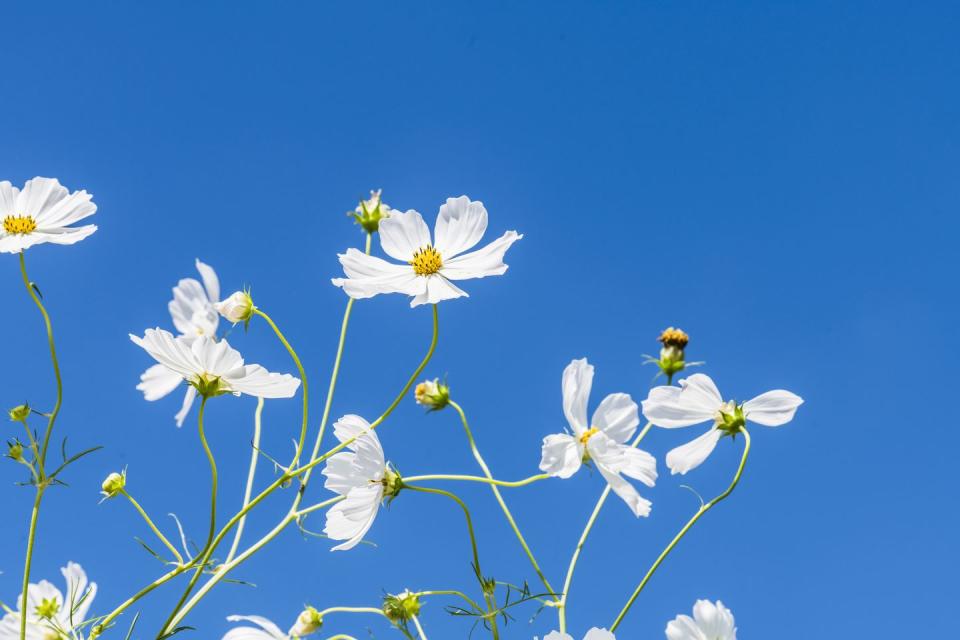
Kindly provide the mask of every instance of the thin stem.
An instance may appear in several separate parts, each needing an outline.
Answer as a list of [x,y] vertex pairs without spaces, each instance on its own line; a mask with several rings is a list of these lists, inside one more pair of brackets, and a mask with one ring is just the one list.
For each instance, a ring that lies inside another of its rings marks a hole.
[[121,489],[121,493],[126,497],[146,522],[148,526],[156,536],[171,552],[177,560],[178,565],[183,565],[183,558],[177,549],[164,535],[155,524],[143,508],[125,489]]
[[[563,587],[562,596],[558,608],[559,627],[561,633],[566,633],[566,605],[575,569],[583,548],[592,529],[611,491],[609,483],[604,489],[591,514],[579,539],[569,564]],[[648,422],[632,442],[630,446],[635,448],[644,438],[652,427],[652,423]]]
[[679,542],[701,517],[714,506],[729,496],[737,486],[745,467],[751,446],[750,436],[745,428],[741,427],[738,432],[744,436],[744,450],[737,470],[730,484],[726,490],[707,503],[702,505],[660,554],[647,572],[610,627],[611,632],[617,629],[644,588],[661,564]]
[[421,625],[417,616],[415,615],[411,615],[411,619],[413,622],[416,629],[421,640],[428,640],[428,639]]
[[[559,597],[546,577],[505,502],[497,486],[500,482],[492,482],[491,489],[507,520],[536,573],[550,594],[559,602]],[[482,456],[477,446],[464,411],[459,404],[451,400],[449,404],[456,410],[459,415],[473,455],[488,480],[493,481],[493,476],[488,466]],[[524,486],[524,484],[549,477],[546,474],[530,478],[515,485],[505,484],[500,486]]]
[[[213,453],[207,441],[204,430],[204,415],[207,398],[205,395],[202,399],[198,415],[198,431],[201,442],[209,463],[211,474],[211,491],[210,524],[207,541],[204,548],[208,548],[213,539],[216,529],[216,511],[218,484],[218,475],[216,463]],[[203,565],[199,565],[201,571]]]
[[414,595],[420,596],[441,595],[451,595],[459,597],[477,610],[483,610],[483,608],[474,600],[462,592],[454,590],[427,590],[418,592]]
[[301,380],[302,406],[302,423],[294,458],[290,466],[291,468],[296,466],[302,453],[306,438],[308,427],[308,412],[309,400],[308,383],[306,373],[296,352],[275,323],[269,315],[259,309],[255,308],[253,313],[263,318],[273,330],[277,337],[286,349],[294,362]]
[[385,615],[382,609],[373,607],[356,607],[338,606],[336,607],[330,607],[318,612],[321,619],[322,619],[329,614],[336,613],[367,613],[385,617]]
[[291,513],[294,515],[295,519],[299,519],[308,514],[326,507],[333,503],[346,498],[346,496],[339,496],[339,497],[324,501],[299,510]]
[[549,479],[551,477],[546,474],[540,474],[516,481],[505,481],[484,477],[467,475],[445,474],[431,474],[429,475],[424,475],[405,477],[404,480],[413,482],[424,481],[463,481],[474,482],[504,487],[515,488],[526,486],[538,481]]
[[40,507],[45,490],[47,479],[45,473],[47,451],[56,419],[59,414],[62,403],[62,381],[54,339],[51,320],[28,276],[26,269],[24,252],[20,251],[19,260],[23,282],[31,298],[39,310],[43,318],[47,335],[56,385],[56,399],[54,407],[48,418],[48,422],[43,439],[43,443],[37,461],[39,469],[39,481],[36,486],[37,494],[35,498],[29,528],[22,586],[21,614],[20,627],[20,639],[26,640],[26,627],[28,600],[28,589]]
[[95,640],[105,630],[109,627],[112,622],[128,608],[160,586],[189,569],[195,561],[177,567],[140,590],[121,604],[91,629],[90,640]]
[[[250,462],[243,500],[242,508],[249,504],[256,473],[256,469],[260,450],[261,427],[262,421],[262,414],[265,402],[263,398],[258,398],[254,419],[254,433],[252,443],[252,450]],[[233,541],[225,561],[229,562],[235,555],[239,545],[245,525],[246,515],[244,515],[239,520]]]

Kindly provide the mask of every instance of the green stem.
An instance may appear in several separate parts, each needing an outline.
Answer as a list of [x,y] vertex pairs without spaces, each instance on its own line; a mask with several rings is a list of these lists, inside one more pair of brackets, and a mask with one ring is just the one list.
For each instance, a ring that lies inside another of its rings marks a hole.
[[[252,450],[247,479],[244,493],[242,509],[248,505],[251,497],[256,471],[260,448],[261,429],[262,421],[262,414],[265,402],[263,398],[258,398],[254,419],[254,433],[252,443]],[[225,561],[228,562],[235,556],[241,539],[245,524],[246,517],[245,515],[239,520],[232,544]]]
[[411,615],[411,619],[413,622],[416,629],[421,640],[428,640],[428,639],[421,625],[417,616],[415,615]]
[[521,532],[510,510],[507,506],[497,486],[522,486],[531,482],[550,477],[545,474],[533,477],[516,484],[504,484],[493,481],[493,476],[488,466],[482,456],[477,446],[464,411],[459,404],[451,400],[449,403],[459,415],[473,455],[486,477],[492,482],[491,489],[507,520],[536,573],[550,594],[559,602],[559,597],[541,569],[533,553]]
[[456,495],[451,492],[440,489],[423,487],[408,484],[404,481],[403,488],[419,492],[444,496],[456,502],[460,507],[464,514],[471,546],[473,561],[473,566],[485,600],[487,604],[487,618],[490,622],[494,639],[499,637],[496,608],[484,584],[484,580],[479,558],[478,548],[470,512],[466,504]]
[[[218,476],[216,462],[212,451],[210,448],[204,432],[204,416],[207,397],[203,396],[198,415],[198,431],[201,442],[209,463],[211,474],[211,491],[210,524],[207,541],[204,548],[208,548],[213,539],[216,529],[216,511],[218,484]],[[202,570],[202,564],[199,569]]]
[[462,599],[477,610],[482,611],[483,609],[477,602],[462,592],[454,590],[427,590],[418,592],[414,595],[420,596],[441,595],[449,595],[456,596]]
[[56,385],[56,399],[54,408],[48,417],[48,422],[37,462],[39,469],[39,480],[36,486],[37,492],[30,521],[22,587],[20,634],[21,640],[26,640],[26,612],[28,605],[28,590],[40,508],[47,481],[45,473],[46,457],[54,425],[62,404],[62,381],[50,318],[28,276],[26,269],[24,252],[20,251],[19,260],[23,282],[30,296],[42,315],[46,330]]
[[[568,568],[563,587],[563,594],[558,606],[558,613],[560,633],[566,633],[566,605],[575,569],[583,548],[592,529],[611,491],[611,487],[607,485],[604,489],[591,514],[579,539]],[[644,438],[652,427],[652,423],[648,422],[632,442],[630,446],[635,448]]]
[[515,488],[526,486],[538,481],[549,479],[551,477],[546,474],[540,474],[516,481],[503,481],[485,477],[467,475],[445,474],[431,474],[429,475],[424,475],[405,477],[404,480],[413,482],[422,481],[463,481],[474,482],[504,487]]
[[143,508],[125,489],[121,489],[121,493],[126,497],[146,522],[148,526],[156,536],[171,552],[177,560],[178,565],[183,565],[183,559],[181,555],[174,545],[168,540],[155,524]]
[[707,503],[701,506],[661,553],[647,572],[610,627],[611,632],[617,629],[644,588],[661,564],[679,542],[701,517],[714,506],[729,496],[737,486],[745,467],[750,450],[751,444],[750,435],[743,426],[738,430],[744,437],[744,448],[740,463],[731,483],[725,491]]

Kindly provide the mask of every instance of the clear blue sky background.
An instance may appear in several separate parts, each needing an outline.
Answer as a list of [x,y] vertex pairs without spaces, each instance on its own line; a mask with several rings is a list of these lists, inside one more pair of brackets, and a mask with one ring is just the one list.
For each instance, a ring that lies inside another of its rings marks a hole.
[[[497,476],[513,479],[536,472],[541,438],[562,428],[559,375],[570,359],[587,355],[597,367],[595,396],[619,390],[644,398],[654,371],[640,363],[665,325],[680,325],[692,335],[689,357],[705,360],[723,392],[740,399],[782,386],[808,400],[789,427],[754,430],[755,452],[736,494],[697,526],[652,582],[622,629],[625,638],[662,638],[665,622],[700,598],[721,599],[734,610],[743,639],[953,637],[958,563],[956,498],[957,266],[960,149],[959,12],[951,3],[724,3],[495,3],[491,4],[169,3],[150,7],[99,3],[6,7],[0,49],[6,78],[1,107],[0,177],[17,183],[44,174],[95,194],[100,232],[77,246],[31,248],[28,262],[54,317],[67,391],[58,433],[75,448],[102,443],[106,448],[69,471],[70,488],[51,491],[43,514],[35,576],[55,578],[66,560],[80,561],[101,587],[92,611],[103,614],[161,570],[131,538],[148,534],[123,502],[98,503],[98,483],[108,472],[128,465],[130,488],[170,532],[167,511],[177,511],[195,538],[204,532],[208,473],[193,426],[173,428],[179,396],[149,405],[133,387],[149,359],[125,337],[152,325],[168,326],[169,289],[201,258],[217,268],[226,291],[248,284],[298,347],[311,375],[316,428],[345,298],[328,280],[339,273],[336,253],[363,241],[343,213],[371,188],[383,187],[388,203],[433,217],[446,196],[466,194],[487,204],[493,235],[514,227],[526,235],[509,253],[506,277],[467,283],[473,297],[441,305],[442,342],[428,374],[448,377]],[[191,617],[199,638],[220,638],[229,613],[265,614],[286,628],[303,605],[376,604],[384,590],[472,588],[461,514],[441,498],[404,494],[376,522],[368,545],[340,554],[292,529],[235,575],[258,586],[223,585]],[[710,463],[681,480],[664,473],[655,489],[653,517],[637,521],[620,502],[609,502],[587,548],[569,599],[576,638],[592,625],[607,625],[653,558],[698,504],[681,481],[710,497],[727,484],[739,451],[727,440]],[[334,412],[378,416],[427,346],[430,316],[396,296],[357,304]],[[15,256],[0,256],[2,403],[51,404],[52,384],[40,318],[21,287]],[[585,473],[510,493],[508,497],[549,575],[557,583],[603,482]],[[406,474],[476,471],[454,413],[425,414],[408,398],[380,433],[389,458]],[[224,509],[239,502],[255,401],[225,398],[211,404],[208,430],[222,466]],[[506,581],[536,581],[485,487],[456,487],[475,509],[486,572]],[[12,486],[21,474],[9,463],[3,467],[0,598],[16,597],[30,492]],[[288,359],[260,322],[230,338],[251,361],[290,371]],[[296,401],[268,403],[265,448],[286,458],[298,419]],[[466,638],[469,625],[442,612],[446,601],[434,597],[423,613],[432,638]],[[556,626],[550,611],[528,624],[533,608],[517,609],[505,638],[531,638]],[[398,637],[377,619],[330,618],[328,632]],[[146,602],[138,637],[149,638],[177,594],[168,588]],[[653,431],[646,444],[659,457],[689,438],[694,432]],[[269,502],[250,525],[251,533],[267,531],[290,495]]]

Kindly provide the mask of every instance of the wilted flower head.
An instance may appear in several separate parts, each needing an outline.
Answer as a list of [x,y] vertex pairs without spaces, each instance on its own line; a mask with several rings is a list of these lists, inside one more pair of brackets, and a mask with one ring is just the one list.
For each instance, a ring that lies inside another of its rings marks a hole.
[[92,201],[92,196],[85,191],[69,193],[56,179],[36,177],[26,182],[22,190],[15,187],[8,181],[0,181],[0,253],[17,253],[34,245],[48,242],[63,245],[74,244],[95,232],[97,227],[93,225],[74,227],[68,226],[94,214],[98,208]]
[[236,291],[223,301],[215,305],[218,312],[227,320],[235,324],[242,322],[248,322],[253,316],[255,309],[252,298],[248,291]]
[[27,420],[31,412],[29,405],[25,403],[9,410],[8,414],[11,421],[18,422],[23,422]]
[[[69,562],[61,571],[66,583],[66,596],[50,582],[43,580],[38,583],[31,583],[27,590],[27,640],[57,640],[77,637],[77,631],[86,620],[87,614],[97,591],[97,583],[89,583],[85,573],[79,563]],[[0,621],[0,640],[16,640],[20,638],[20,629],[22,596],[16,599],[17,611],[8,611]]]
[[378,231],[381,220],[389,217],[391,209],[386,203],[382,202],[381,195],[382,190],[371,191],[369,200],[362,200],[353,212],[348,212],[348,216],[353,216],[357,223],[363,227],[365,231],[372,234]]
[[406,590],[398,594],[389,594],[384,598],[383,609],[384,614],[391,622],[398,623],[403,623],[408,621],[414,616],[419,615],[422,604],[417,594]]
[[733,614],[719,600],[715,604],[707,600],[698,600],[693,607],[693,618],[685,615],[679,615],[667,625],[665,632],[668,640],[736,640],[736,629]]
[[418,404],[428,407],[431,410],[438,410],[442,409],[448,405],[450,400],[449,387],[444,383],[439,382],[439,378],[432,380],[427,380],[418,384],[415,389],[415,399]]
[[404,213],[392,211],[390,217],[381,221],[379,229],[382,248],[385,253],[402,264],[395,264],[352,248],[339,256],[346,277],[332,279],[333,283],[355,299],[369,298],[383,293],[401,293],[412,297],[411,307],[469,295],[451,282],[453,281],[501,275],[508,270],[503,258],[508,248],[523,235],[510,230],[498,239],[478,250],[465,253],[480,241],[487,229],[487,212],[482,203],[463,196],[448,199],[440,208],[432,241],[430,231],[420,214],[412,209]]
[[289,636],[302,637],[313,633],[321,628],[323,621],[319,611],[311,606],[307,606],[299,615],[296,621],[289,631]]
[[125,489],[126,475],[125,469],[123,472],[111,472],[102,483],[101,487],[104,498],[112,498],[123,491]]

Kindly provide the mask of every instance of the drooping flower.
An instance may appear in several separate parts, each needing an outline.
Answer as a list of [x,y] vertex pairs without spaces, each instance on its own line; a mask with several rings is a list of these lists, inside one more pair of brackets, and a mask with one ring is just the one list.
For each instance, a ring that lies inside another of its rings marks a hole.
[[[62,568],[61,572],[66,582],[66,596],[51,583],[45,580],[29,585],[27,591],[27,640],[62,640],[78,638],[80,624],[84,622],[97,591],[97,583],[89,583],[86,574],[79,564],[69,561],[67,566]],[[19,640],[20,634],[22,595],[16,599],[17,610],[6,613],[0,621],[0,640]]]
[[221,640],[290,640],[290,636],[284,633],[270,620],[261,616],[247,615],[230,615],[226,619],[231,622],[252,622],[256,627],[245,626],[235,627],[227,632]]
[[415,401],[419,404],[426,407],[432,411],[440,410],[446,407],[450,401],[450,393],[449,386],[436,378],[432,380],[426,380],[418,384],[415,388]]
[[508,267],[503,262],[505,251],[523,235],[510,231],[479,250],[464,254],[479,242],[487,228],[487,212],[482,203],[462,196],[448,199],[440,208],[432,241],[429,230],[421,215],[413,210],[402,213],[392,210],[390,217],[380,221],[379,226],[382,247],[385,253],[404,264],[395,264],[352,248],[339,256],[346,278],[335,278],[332,282],[354,299],[367,298],[383,293],[401,293],[412,296],[411,307],[469,295],[451,282],[504,274]]
[[[611,632],[604,629],[594,627],[589,630],[584,637],[584,640],[616,640],[615,635]],[[575,640],[571,635],[554,631],[545,636],[543,640]]]
[[327,477],[324,487],[346,497],[327,511],[324,533],[334,540],[346,540],[341,544],[333,547],[333,551],[350,549],[357,545],[373,524],[381,504],[385,498],[394,497],[399,489],[399,476],[388,467],[379,439],[366,420],[353,414],[344,416],[334,424],[334,435],[342,443],[353,440],[344,450],[330,457],[322,473]]
[[288,398],[294,396],[300,384],[299,379],[289,374],[271,373],[258,364],[245,364],[241,354],[230,347],[226,340],[217,341],[207,336],[189,338],[185,336],[175,337],[167,331],[158,328],[146,330],[143,338],[130,334],[130,339],[145,350],[163,366],[175,373],[194,387],[200,394],[208,397],[228,393],[235,395],[245,394],[265,398]]
[[761,425],[775,427],[789,422],[803,401],[799,396],[784,390],[775,390],[764,393],[740,405],[733,401],[724,401],[715,384],[709,376],[698,373],[681,380],[678,386],[662,386],[652,389],[643,404],[643,415],[655,425],[667,428],[685,427],[709,421],[714,424],[706,433],[690,442],[672,450],[667,454],[666,461],[673,474],[684,474],[700,465],[714,449],[723,435],[735,435],[747,420]]
[[593,461],[609,485],[626,503],[636,516],[646,516],[650,513],[651,502],[643,498],[622,475],[636,479],[650,487],[654,486],[657,476],[655,457],[647,452],[625,444],[634,433],[639,423],[637,404],[625,393],[609,394],[595,410],[592,421],[587,422],[587,405],[595,369],[584,359],[571,361],[564,371],[562,381],[564,414],[573,433],[549,435],[543,441],[540,469],[554,477],[568,478],[578,471],[583,462]]
[[0,181],[0,253],[17,253],[34,245],[48,242],[63,245],[74,244],[98,230],[95,224],[75,227],[68,226],[94,214],[98,208],[92,201],[92,195],[84,191],[70,193],[56,179],[36,177],[26,182],[22,190],[15,187],[8,181]]
[[668,640],[736,640],[736,629],[732,612],[719,601],[715,604],[707,600],[698,600],[693,607],[693,618],[685,615],[679,615],[667,624],[665,633]]
[[[219,315],[215,307],[220,295],[219,279],[212,267],[196,259],[195,264],[204,284],[192,278],[181,279],[173,290],[173,298],[167,305],[174,325],[180,335],[189,340],[204,335],[215,339],[219,321]],[[184,378],[161,364],[157,364],[147,369],[140,377],[141,382],[135,387],[143,392],[146,401],[155,401],[167,396],[181,384]],[[196,388],[188,385],[180,411],[175,415],[175,422],[178,427],[182,425],[196,397]]]

